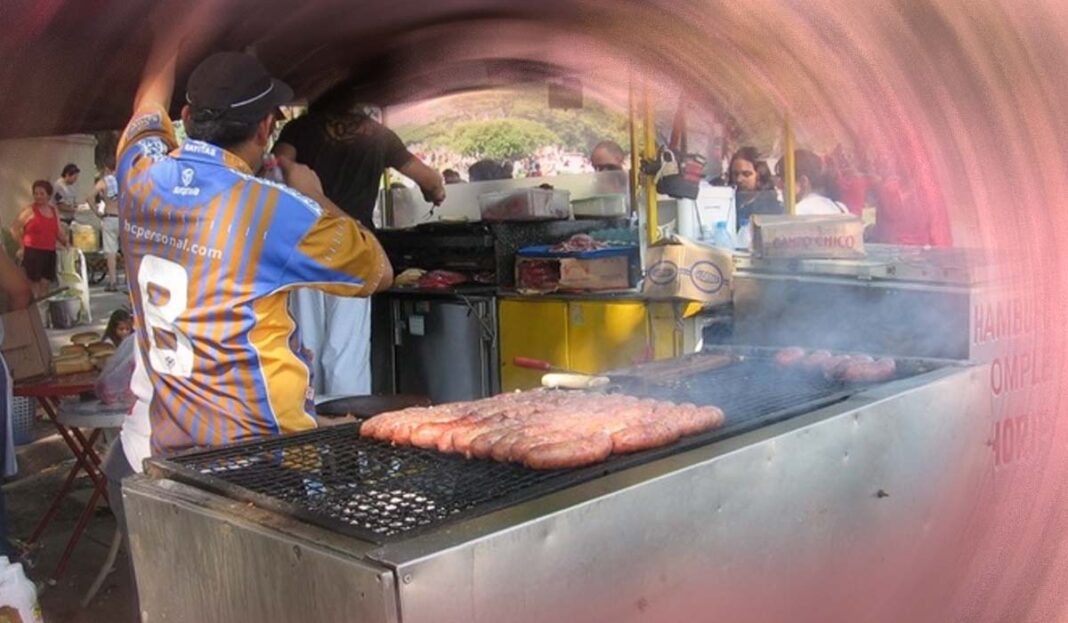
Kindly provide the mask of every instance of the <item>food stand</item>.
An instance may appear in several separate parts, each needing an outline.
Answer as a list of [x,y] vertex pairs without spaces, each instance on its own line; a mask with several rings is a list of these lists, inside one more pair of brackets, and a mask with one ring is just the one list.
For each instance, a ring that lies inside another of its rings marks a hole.
[[[779,604],[800,603],[828,576],[874,592],[912,565],[934,570],[949,547],[919,553],[900,547],[902,536],[953,539],[962,508],[941,494],[948,488],[967,493],[983,486],[985,422],[994,419],[986,389],[987,367],[967,362],[967,348],[908,349],[893,330],[887,339],[836,341],[835,332],[795,306],[794,282],[818,301],[831,296],[823,284],[849,290],[881,271],[878,286],[906,293],[934,291],[960,321],[976,281],[896,279],[908,261],[768,261],[740,254],[733,286],[734,332],[730,345],[705,344],[691,304],[647,297],[636,291],[525,293],[515,278],[517,244],[549,244],[614,223],[576,220],[419,225],[433,213],[408,191],[396,191],[389,213],[411,228],[380,233],[396,269],[459,270],[482,277],[461,285],[396,288],[377,298],[373,315],[375,390],[385,393],[421,393],[441,402],[539,387],[542,373],[516,364],[533,358],[549,369],[606,375],[609,385],[597,391],[718,407],[726,414],[726,426],[666,445],[575,469],[541,470],[367,439],[352,424],[150,461],[145,475],[126,481],[124,495],[142,610],[148,619],[466,622],[694,620],[701,612],[744,621],[782,618]],[[789,344],[890,355],[896,371],[891,378],[863,383],[787,370],[773,362],[777,347]],[[452,212],[472,215],[482,194],[527,191],[534,180],[469,184],[449,197]],[[644,175],[645,243],[660,236],[652,175]],[[694,351],[728,355],[730,366],[695,372],[678,356]],[[597,194],[595,178],[558,180],[574,199]],[[646,156],[655,155],[647,100]],[[755,599],[754,586],[778,599]],[[917,297],[906,308],[927,305]]]

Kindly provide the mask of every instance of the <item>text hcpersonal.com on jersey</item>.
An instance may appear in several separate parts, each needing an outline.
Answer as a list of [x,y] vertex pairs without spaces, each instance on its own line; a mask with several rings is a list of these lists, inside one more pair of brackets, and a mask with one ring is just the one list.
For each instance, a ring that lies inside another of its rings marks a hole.
[[222,250],[207,247],[191,243],[189,239],[170,236],[138,225],[132,225],[128,220],[124,224],[124,229],[136,239],[146,240],[165,245],[188,252],[192,254],[211,259],[222,259]]

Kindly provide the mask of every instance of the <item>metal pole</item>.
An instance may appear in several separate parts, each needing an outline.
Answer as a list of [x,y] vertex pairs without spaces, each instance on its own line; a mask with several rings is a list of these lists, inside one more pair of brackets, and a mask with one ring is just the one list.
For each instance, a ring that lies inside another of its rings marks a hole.
[[[649,160],[657,159],[657,154],[653,105],[647,82],[643,81],[644,129],[644,157]],[[648,243],[652,244],[657,241],[659,232],[658,225],[657,194],[654,175],[646,175],[644,182],[644,187],[647,211],[647,233]]]
[[637,118],[638,114],[633,72],[631,72],[629,81],[628,96],[628,111],[630,151],[630,209],[636,212],[638,208],[637,202],[639,183],[640,159],[637,128]]
[[796,214],[796,194],[795,139],[789,113],[784,116],[784,165],[783,169],[784,175],[784,202],[786,213],[791,216]]
[[[390,169],[387,165],[383,170],[381,183],[383,190],[382,222],[383,228],[389,228],[393,226],[394,216],[394,211],[393,198],[391,188],[391,178]],[[386,127],[386,110],[384,106],[381,109],[382,125]]]

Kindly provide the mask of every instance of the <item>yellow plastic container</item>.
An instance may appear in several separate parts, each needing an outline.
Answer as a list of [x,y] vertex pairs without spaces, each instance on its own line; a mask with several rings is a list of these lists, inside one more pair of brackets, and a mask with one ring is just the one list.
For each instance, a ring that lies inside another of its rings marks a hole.
[[528,389],[540,386],[542,371],[524,368],[514,365],[514,358],[518,356],[542,360],[561,368],[569,368],[567,337],[568,305],[565,301],[546,299],[505,299],[500,302],[500,358],[502,391],[513,391],[517,389]]
[[99,233],[93,226],[74,223],[71,228],[72,245],[84,252],[94,252],[100,249]]
[[500,335],[500,373],[502,392],[538,387],[544,372],[515,366],[514,359],[518,356],[546,361],[557,368],[590,374],[627,367],[649,358],[658,359],[678,356],[681,351],[681,341],[676,334],[677,319],[670,302],[655,302],[638,298],[597,300],[580,297],[559,297],[502,299],[499,309]]

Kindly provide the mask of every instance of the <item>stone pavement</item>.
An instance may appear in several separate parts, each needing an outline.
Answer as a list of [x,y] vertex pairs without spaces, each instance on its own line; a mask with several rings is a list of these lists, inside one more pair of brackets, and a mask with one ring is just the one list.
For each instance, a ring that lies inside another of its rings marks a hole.
[[[135,623],[138,619],[134,603],[135,590],[126,551],[121,551],[114,567],[95,598],[84,610],[79,605],[103,563],[115,529],[115,521],[109,510],[101,504],[73,553],[68,569],[58,582],[49,581],[91,491],[90,483],[83,475],[77,482],[76,489],[64,502],[57,516],[41,538],[28,553],[24,562],[29,576],[39,586],[39,598],[46,623],[87,623],[92,622]],[[38,519],[47,509],[73,463],[71,453],[48,421],[38,420],[35,425],[34,441],[17,448],[19,474],[3,485],[11,535],[17,544],[30,536]],[[103,331],[112,310],[129,305],[127,293],[107,293],[100,286],[91,289],[92,323],[65,330],[48,330],[54,351],[68,342],[71,334],[88,330]]]

